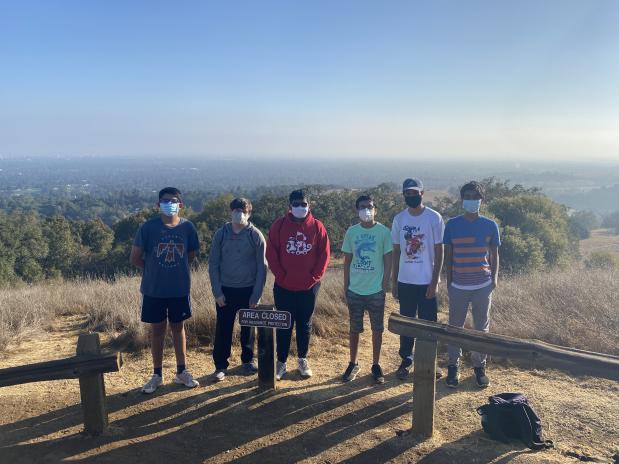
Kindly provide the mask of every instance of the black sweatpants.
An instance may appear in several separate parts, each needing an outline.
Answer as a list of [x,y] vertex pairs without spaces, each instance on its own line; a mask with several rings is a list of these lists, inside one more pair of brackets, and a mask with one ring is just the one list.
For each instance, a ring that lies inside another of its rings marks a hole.
[[[221,307],[216,305],[217,318],[213,357],[216,369],[226,369],[229,365],[228,359],[231,353],[232,336],[235,318],[239,309],[245,309],[249,308],[249,299],[253,291],[253,287],[238,288],[226,287],[222,287],[226,302],[225,306]],[[255,336],[255,329],[251,327],[242,326],[240,335],[242,351],[241,356],[241,362],[246,363],[252,361]]]
[[[421,285],[409,284],[398,282],[398,293],[400,308],[400,314],[410,317],[417,317],[421,319],[432,321],[437,321],[437,314],[438,306],[436,297],[429,299],[425,297],[429,285]],[[399,355],[403,360],[412,354],[415,339],[412,337],[400,336],[400,346]]]
[[274,301],[277,310],[286,311],[290,312],[292,317],[292,325],[290,329],[279,329],[276,332],[277,348],[277,357],[279,362],[286,362],[289,353],[292,331],[296,327],[296,332],[297,354],[299,358],[305,358],[308,354],[312,324],[312,319],[320,286],[319,282],[309,290],[297,291],[293,291],[285,289],[275,284],[273,289]]

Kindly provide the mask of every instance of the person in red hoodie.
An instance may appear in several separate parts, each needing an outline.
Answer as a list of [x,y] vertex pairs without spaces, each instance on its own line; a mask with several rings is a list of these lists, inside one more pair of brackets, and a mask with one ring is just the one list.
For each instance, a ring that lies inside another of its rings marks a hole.
[[278,381],[286,374],[286,363],[289,352],[293,327],[296,325],[296,335],[299,372],[303,378],[311,377],[312,373],[307,360],[313,315],[321,279],[326,271],[330,256],[330,245],[325,226],[311,215],[308,195],[302,190],[294,190],[289,197],[289,211],[287,215],[276,220],[269,230],[266,255],[269,266],[275,277],[273,292],[275,305],[278,310],[289,311],[292,316],[292,328],[277,330],[277,359],[276,377]]

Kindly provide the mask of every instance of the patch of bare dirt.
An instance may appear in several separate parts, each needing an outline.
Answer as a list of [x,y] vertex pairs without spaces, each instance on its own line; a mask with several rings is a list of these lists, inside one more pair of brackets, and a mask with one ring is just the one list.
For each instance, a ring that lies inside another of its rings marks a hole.
[[[151,396],[140,394],[140,388],[151,372],[149,353],[126,355],[122,372],[105,375],[111,428],[102,436],[93,438],[82,435],[82,417],[77,380],[34,383],[0,389],[0,463],[8,463],[167,463],[269,463],[273,462],[338,463],[412,462],[431,463],[574,463],[589,459],[595,462],[613,462],[612,456],[619,452],[619,383],[591,378],[576,378],[554,371],[527,371],[491,363],[489,367],[492,383],[488,390],[478,390],[473,382],[471,369],[465,369],[461,387],[454,392],[438,381],[434,438],[423,441],[403,432],[411,428],[412,383],[398,381],[393,374],[398,364],[398,337],[386,332],[382,364],[388,378],[384,385],[373,384],[369,370],[371,363],[370,332],[362,334],[361,375],[352,383],[342,384],[339,379],[348,362],[347,342],[314,338],[310,358],[315,376],[303,381],[294,370],[275,392],[258,392],[255,377],[245,377],[235,368],[224,382],[215,385],[209,379],[213,366],[209,349],[190,350],[187,364],[202,385],[192,391],[172,384],[174,360],[171,350],[167,351],[164,372],[167,384]],[[482,432],[476,407],[485,403],[489,395],[507,391],[524,391],[543,420],[546,437],[555,441],[556,449],[533,453],[518,443],[504,444],[492,441]],[[73,355],[77,337],[84,321],[74,317],[59,318],[49,334],[24,343],[0,359],[0,368]],[[233,351],[232,366],[239,364],[239,351]]]

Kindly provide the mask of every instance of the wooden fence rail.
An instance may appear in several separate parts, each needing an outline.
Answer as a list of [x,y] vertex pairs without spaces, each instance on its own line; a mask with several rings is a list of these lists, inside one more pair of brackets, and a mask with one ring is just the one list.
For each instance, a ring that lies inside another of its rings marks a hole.
[[103,432],[108,424],[108,419],[105,401],[105,390],[103,373],[119,371],[122,365],[122,358],[120,353],[116,352],[101,353],[99,337],[98,333],[80,334],[77,345],[77,355],[68,358],[15,367],[0,369],[0,387],[40,381],[79,378],[80,392],[84,417],[85,431],[92,435],[97,435]]
[[413,433],[429,436],[433,435],[434,415],[434,403],[436,384],[435,372],[436,368],[437,344],[439,340],[471,350],[511,359],[529,362],[532,367],[547,367],[559,369],[578,375],[587,375],[619,381],[619,357],[615,356],[558,346],[536,340],[525,340],[507,336],[454,327],[444,324],[403,316],[392,312],[388,326],[390,331],[397,334],[417,338],[414,358],[413,391]]

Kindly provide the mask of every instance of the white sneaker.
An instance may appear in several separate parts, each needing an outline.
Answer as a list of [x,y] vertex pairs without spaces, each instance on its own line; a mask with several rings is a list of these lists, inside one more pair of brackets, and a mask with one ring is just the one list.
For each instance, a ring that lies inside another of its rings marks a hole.
[[307,358],[298,358],[298,367],[301,377],[306,378],[310,378],[313,374],[311,368],[310,368],[308,363]]
[[286,363],[283,363],[279,361],[277,361],[276,372],[276,380],[281,380],[286,373],[287,372],[287,368]]
[[153,374],[146,384],[142,387],[142,392],[146,394],[152,394],[157,388],[163,384],[163,377],[157,374]]
[[226,375],[226,370],[224,369],[220,369],[222,370],[216,370],[213,375],[213,379],[217,382],[223,381],[225,379]]
[[174,379],[174,383],[181,384],[189,388],[194,388],[200,385],[199,384],[196,380],[195,381],[189,371],[185,369],[182,373],[176,375]]

